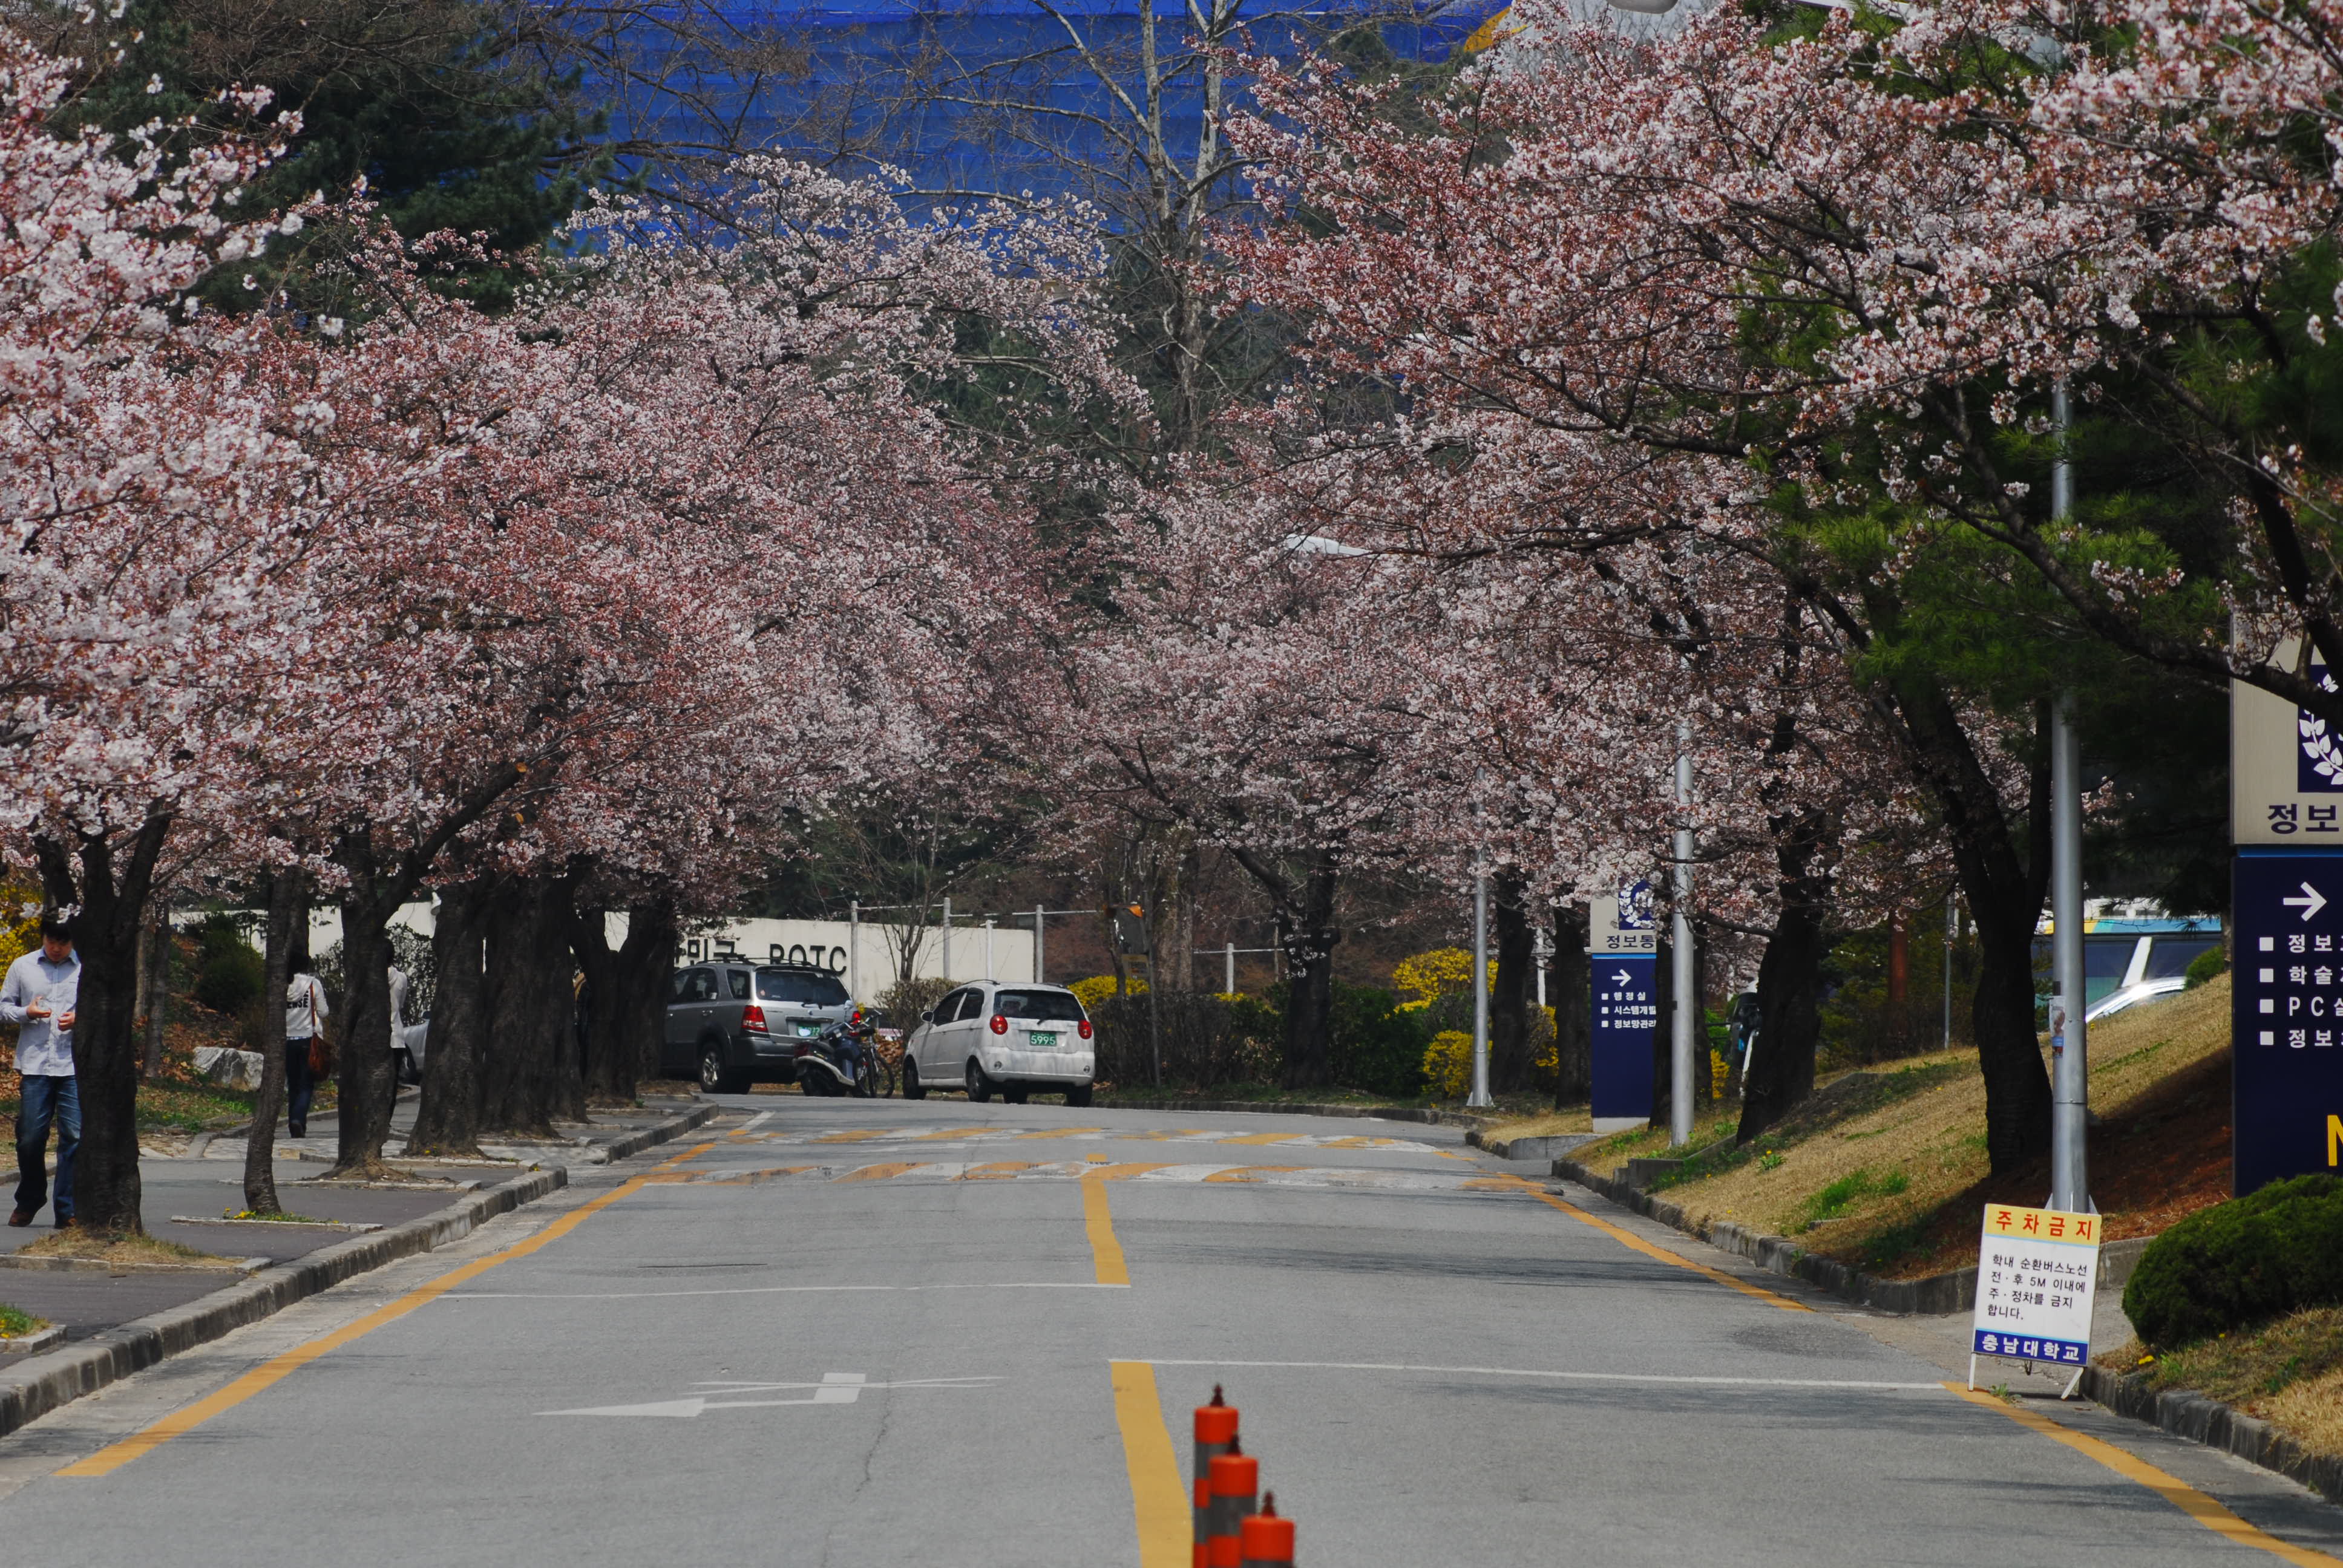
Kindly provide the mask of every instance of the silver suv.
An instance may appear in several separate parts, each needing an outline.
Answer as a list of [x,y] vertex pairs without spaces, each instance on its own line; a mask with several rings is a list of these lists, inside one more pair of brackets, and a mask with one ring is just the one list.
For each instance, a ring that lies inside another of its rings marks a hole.
[[1024,1103],[1033,1091],[1062,1091],[1070,1107],[1091,1104],[1095,1059],[1094,1028],[1075,994],[1060,987],[982,980],[953,990],[930,1009],[907,1040],[902,1070],[903,1096],[916,1101],[930,1090],[963,1088],[971,1101],[983,1102],[998,1092],[1010,1103]]
[[696,1071],[704,1091],[737,1094],[755,1081],[790,1082],[796,1079],[796,1042],[817,1036],[828,1024],[852,1017],[856,1007],[838,977],[826,970],[804,965],[775,965],[719,959],[676,970],[670,980],[661,1059],[663,1070],[679,1075]]

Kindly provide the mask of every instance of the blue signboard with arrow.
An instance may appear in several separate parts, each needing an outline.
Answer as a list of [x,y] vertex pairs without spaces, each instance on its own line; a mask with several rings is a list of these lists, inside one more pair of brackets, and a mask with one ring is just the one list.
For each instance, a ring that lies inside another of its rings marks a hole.
[[1656,978],[1658,920],[1649,884],[1641,880],[1623,888],[1618,897],[1593,900],[1589,928],[1591,1009],[1591,1109],[1594,1131],[1612,1131],[1648,1121],[1652,1114],[1658,1010]]
[[2336,1171],[2343,1153],[2343,853],[2275,852],[2245,847],[2238,854],[2234,869],[2235,970],[2233,980],[2234,1191],[2240,1197],[2270,1182],[2311,1171]]

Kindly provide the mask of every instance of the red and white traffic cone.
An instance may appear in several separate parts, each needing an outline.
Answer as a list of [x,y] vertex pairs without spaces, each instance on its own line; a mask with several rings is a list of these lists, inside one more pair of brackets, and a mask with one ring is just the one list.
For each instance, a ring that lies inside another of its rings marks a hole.
[[1240,1529],[1240,1568],[1293,1568],[1295,1533],[1293,1522],[1278,1515],[1274,1504],[1274,1493],[1265,1493],[1261,1513],[1242,1519]]
[[1232,1439],[1230,1452],[1216,1457],[1210,1463],[1211,1494],[1205,1562],[1208,1568],[1242,1568],[1240,1530],[1243,1520],[1256,1512],[1259,1485],[1259,1461],[1242,1453],[1240,1442]]
[[1193,1563],[1196,1568],[1205,1568],[1210,1503],[1210,1466],[1213,1459],[1231,1451],[1238,1440],[1238,1409],[1224,1403],[1222,1386],[1215,1384],[1210,1403],[1194,1408],[1194,1467],[1192,1472]]

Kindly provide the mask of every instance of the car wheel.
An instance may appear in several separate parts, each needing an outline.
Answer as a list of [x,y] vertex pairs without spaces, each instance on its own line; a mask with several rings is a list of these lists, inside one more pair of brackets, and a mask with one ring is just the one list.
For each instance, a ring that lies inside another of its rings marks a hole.
[[726,1066],[720,1047],[710,1043],[703,1046],[699,1064],[699,1079],[704,1091],[712,1093],[736,1094],[745,1091],[748,1086],[748,1073]]
[[902,1066],[902,1098],[908,1101],[919,1101],[924,1098],[926,1090],[920,1079],[916,1063],[907,1058]]
[[967,1097],[971,1103],[984,1103],[991,1100],[994,1085],[978,1063],[972,1058],[966,1066],[965,1083]]
[[1083,1108],[1091,1105],[1092,1099],[1092,1085],[1086,1084],[1068,1089],[1065,1097],[1065,1104],[1071,1108]]

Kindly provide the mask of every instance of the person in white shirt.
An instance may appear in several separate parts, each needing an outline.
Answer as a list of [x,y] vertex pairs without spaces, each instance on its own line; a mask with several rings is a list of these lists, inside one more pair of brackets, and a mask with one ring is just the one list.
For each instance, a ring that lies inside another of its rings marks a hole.
[[290,962],[294,972],[287,989],[286,1050],[289,1133],[296,1140],[306,1136],[307,1121],[317,1084],[311,1070],[311,1050],[314,1039],[322,1032],[328,1008],[324,986],[310,970],[311,959],[305,950],[297,950]]
[[22,1084],[16,1137],[19,1178],[9,1225],[27,1227],[49,1198],[45,1165],[46,1147],[52,1124],[58,1133],[54,1221],[60,1231],[74,1226],[74,1168],[82,1130],[72,1043],[81,967],[74,950],[70,923],[52,915],[42,921],[40,948],[15,960],[0,983],[0,1020],[19,1025],[15,1060]]

